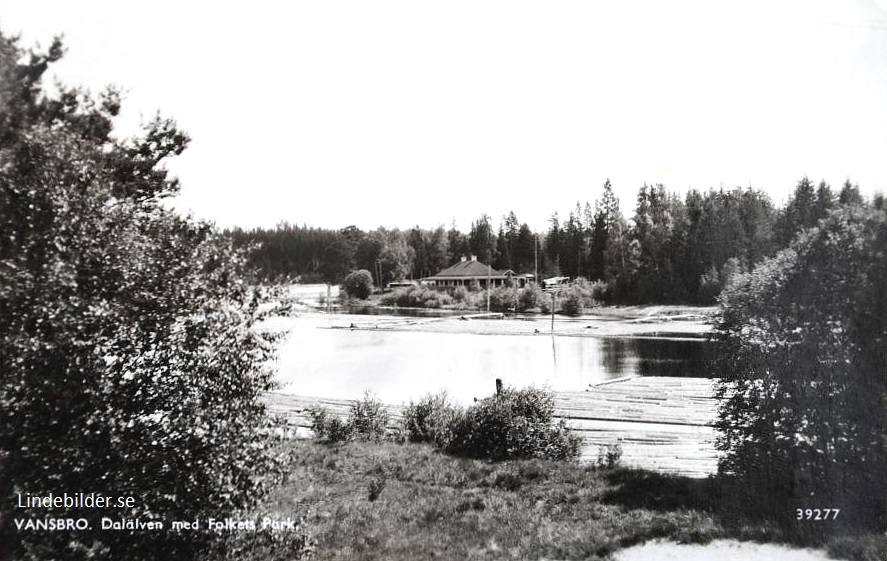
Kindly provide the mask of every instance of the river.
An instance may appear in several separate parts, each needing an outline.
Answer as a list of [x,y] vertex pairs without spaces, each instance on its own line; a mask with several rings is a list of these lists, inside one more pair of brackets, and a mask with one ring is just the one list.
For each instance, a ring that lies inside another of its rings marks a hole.
[[[558,390],[583,390],[593,384],[630,375],[710,376],[710,343],[702,339],[658,337],[605,337],[552,335],[547,333],[513,334],[489,334],[422,331],[406,329],[348,329],[352,316],[307,314],[299,317],[276,319],[274,327],[289,334],[279,349],[277,364],[278,378],[282,392],[308,396],[356,399],[369,390],[385,403],[405,403],[444,389],[455,400],[464,404],[493,393],[496,378],[501,378],[505,384],[517,387],[530,385]],[[505,319],[502,325],[506,327],[520,320]]]

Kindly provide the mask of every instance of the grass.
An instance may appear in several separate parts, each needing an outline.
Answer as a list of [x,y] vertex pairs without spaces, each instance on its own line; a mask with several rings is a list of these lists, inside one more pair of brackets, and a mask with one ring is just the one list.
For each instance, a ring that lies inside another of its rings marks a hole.
[[717,537],[780,542],[813,547],[827,547],[834,555],[861,560],[885,558],[884,536],[872,533],[831,535],[821,532],[792,532],[790,524],[781,524],[745,512],[718,480],[694,480],[623,469],[604,469],[572,463],[535,460],[498,462],[453,458],[425,444],[364,443],[322,444],[309,440],[285,442],[283,450],[289,465],[287,479],[262,505],[282,516],[304,517],[306,528],[316,542],[315,559],[411,560],[416,559],[602,559],[619,549],[658,537],[684,543],[705,543]]

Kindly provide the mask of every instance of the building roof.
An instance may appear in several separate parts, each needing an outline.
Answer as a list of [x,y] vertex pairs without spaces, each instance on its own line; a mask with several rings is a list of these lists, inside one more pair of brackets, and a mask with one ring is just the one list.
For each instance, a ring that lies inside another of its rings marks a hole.
[[485,278],[489,275],[491,277],[504,277],[508,271],[500,271],[493,269],[489,269],[487,265],[475,260],[466,260],[455,264],[447,268],[442,270],[435,275],[428,278],[439,278],[470,277]]

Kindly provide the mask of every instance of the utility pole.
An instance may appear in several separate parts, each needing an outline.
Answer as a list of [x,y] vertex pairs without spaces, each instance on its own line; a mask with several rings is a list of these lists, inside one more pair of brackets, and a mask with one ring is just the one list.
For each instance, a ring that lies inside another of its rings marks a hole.
[[492,265],[488,264],[488,272],[486,302],[486,309],[487,313],[490,313],[490,300],[491,278],[491,266]]
[[555,290],[554,287],[551,291],[551,333],[553,334],[554,327],[555,311]]
[[538,285],[538,234],[535,234],[534,250],[534,283]]

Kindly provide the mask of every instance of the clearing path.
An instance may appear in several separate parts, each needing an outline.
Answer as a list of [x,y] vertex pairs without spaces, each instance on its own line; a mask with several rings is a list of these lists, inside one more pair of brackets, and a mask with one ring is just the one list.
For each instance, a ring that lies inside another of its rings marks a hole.
[[714,559],[721,561],[762,561],[766,560],[783,561],[828,561],[832,559],[825,551],[807,548],[797,549],[782,545],[742,542],[734,540],[716,540],[706,545],[692,544],[679,544],[655,540],[616,552],[612,557],[612,561],[706,561]]

